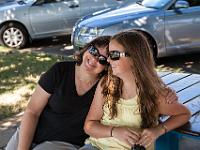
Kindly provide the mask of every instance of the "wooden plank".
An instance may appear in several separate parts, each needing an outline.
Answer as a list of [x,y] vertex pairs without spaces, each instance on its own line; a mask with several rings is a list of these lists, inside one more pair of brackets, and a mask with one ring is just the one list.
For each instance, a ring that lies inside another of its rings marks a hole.
[[200,137],[200,113],[195,114],[197,115],[191,117],[190,122],[191,126],[190,130],[199,134]]
[[168,86],[170,87],[176,91],[177,92],[178,92],[186,88],[187,87],[192,85],[198,82],[200,82],[200,75],[196,74],[192,74],[192,75],[186,77],[180,80],[178,80],[178,81],[171,84]]
[[[200,137],[200,75],[196,74],[175,73],[166,74],[168,73],[162,74],[163,73],[159,74],[164,82],[170,87],[176,91],[179,98],[179,102],[184,104],[191,112],[192,116],[188,123],[183,126],[179,127],[181,128],[176,129],[176,131],[187,134],[195,136]],[[169,116],[166,116],[160,119],[163,121],[166,120],[168,117]]]
[[157,72],[157,73],[161,78],[172,73],[173,72]]
[[162,76],[162,80],[166,83],[164,84],[168,84],[167,85],[179,80],[180,80],[188,76],[190,76],[190,74],[182,73],[173,73],[168,75],[167,75],[163,77]]
[[200,96],[197,97],[184,104],[191,112],[192,116],[193,115],[199,112],[200,110]]
[[196,114],[197,115],[192,116],[188,123],[177,129],[176,130],[176,131],[187,134],[199,137],[200,135],[200,112]]
[[200,83],[196,83],[198,84],[195,84],[177,93],[177,95],[179,98],[179,102],[184,103],[190,100],[191,99],[192,99],[200,95]]

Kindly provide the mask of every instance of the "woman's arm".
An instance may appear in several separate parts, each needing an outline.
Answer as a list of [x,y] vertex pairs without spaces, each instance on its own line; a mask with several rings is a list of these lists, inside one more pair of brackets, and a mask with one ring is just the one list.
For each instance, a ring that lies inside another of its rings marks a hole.
[[24,113],[21,124],[20,128],[19,137],[18,150],[29,150],[32,142],[35,131],[38,121],[39,117],[41,113],[48,101],[48,99],[50,96],[50,94],[45,91],[38,85],[37,86],[35,90],[30,99],[30,101]]
[[165,97],[165,103],[170,103],[170,104],[178,101],[178,98],[175,91],[169,87],[167,86],[166,86],[164,91]]
[[99,83],[97,88],[95,94],[93,101],[86,119],[85,122],[84,129],[87,134],[93,137],[97,138],[114,137],[123,142],[131,146],[135,144],[136,140],[137,142],[140,136],[139,133],[140,132],[135,129],[126,127],[114,127],[110,125],[104,125],[100,123],[103,113],[103,106],[105,101],[102,94],[101,93],[102,89],[100,85],[102,83]]

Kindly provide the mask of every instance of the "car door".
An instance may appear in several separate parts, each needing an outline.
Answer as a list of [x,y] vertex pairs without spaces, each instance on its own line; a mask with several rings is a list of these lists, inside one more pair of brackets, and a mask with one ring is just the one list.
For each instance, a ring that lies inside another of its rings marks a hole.
[[[76,13],[72,13],[70,9],[69,10],[68,1],[70,0],[37,0],[40,1],[45,1],[41,4],[37,4],[37,3],[30,8],[29,13],[30,14],[29,17],[32,28],[35,35],[35,37],[39,37],[65,34],[67,32],[66,27],[68,24],[71,28],[70,23],[70,18],[74,18],[75,15],[76,17]],[[79,12],[80,14],[80,10],[78,7],[77,9],[77,13]]]
[[62,5],[61,8],[63,8],[61,13],[63,22],[63,26],[65,33],[70,34],[71,34],[72,30],[73,27],[77,20],[81,17],[80,12],[80,1],[82,0],[64,0]]
[[189,2],[190,6],[189,8],[183,8],[176,11],[173,9],[167,10],[165,14],[165,33],[166,45],[167,53],[184,53],[185,51],[189,52],[190,51],[195,51],[200,49],[200,36],[199,32],[200,26],[200,1],[198,0],[186,0]]

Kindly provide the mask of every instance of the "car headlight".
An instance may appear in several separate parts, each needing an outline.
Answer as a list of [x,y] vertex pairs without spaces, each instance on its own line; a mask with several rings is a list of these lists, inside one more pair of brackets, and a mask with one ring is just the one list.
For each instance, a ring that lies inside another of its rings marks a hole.
[[90,41],[98,36],[102,35],[102,34],[104,30],[104,29],[97,28],[97,27],[92,28],[88,27],[82,27],[77,35],[76,44],[77,45],[81,47],[85,45],[85,44],[90,42]]
[[82,29],[81,27],[80,34],[80,35],[85,36],[97,36],[101,34],[102,34],[102,33],[104,29],[100,29],[96,27],[92,28],[87,27],[83,27]]

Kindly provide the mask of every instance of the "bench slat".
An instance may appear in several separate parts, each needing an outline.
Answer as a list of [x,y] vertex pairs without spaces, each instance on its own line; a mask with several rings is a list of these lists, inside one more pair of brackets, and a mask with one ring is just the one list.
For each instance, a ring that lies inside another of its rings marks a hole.
[[[161,78],[168,86],[172,88],[177,92],[177,96],[179,97],[179,102],[184,104],[191,112],[192,116],[187,124],[175,130],[176,131],[197,137],[199,137],[200,135],[200,75],[196,74],[175,73],[170,73],[169,72],[165,73],[158,73]],[[166,116],[162,118],[160,118],[162,122],[163,121],[166,120],[168,117]]]
[[200,110],[200,96],[197,97],[184,104],[191,112],[192,116],[193,115],[199,112]]
[[200,83],[196,83],[198,84],[195,84],[177,93],[177,97],[178,96],[180,101],[179,102],[183,103],[183,104],[191,99],[196,97],[200,95]]
[[176,131],[187,134],[195,136],[198,136],[199,138],[200,134],[200,112],[196,114],[197,115],[192,116],[189,122],[190,123],[185,124],[185,125],[177,129],[176,130]]
[[172,73],[173,72],[157,72],[157,74],[161,77],[163,77]]
[[174,73],[167,75],[163,77],[162,78],[162,79],[165,83],[166,84],[168,85],[169,84],[179,80],[186,77],[190,75],[191,74],[181,73]]
[[171,84],[168,86],[170,87],[176,91],[176,92],[180,92],[178,91],[182,90],[187,87],[192,85],[193,84],[198,83],[196,82],[200,82],[200,75],[194,74],[191,75],[186,77],[180,80],[178,80],[178,81]]

